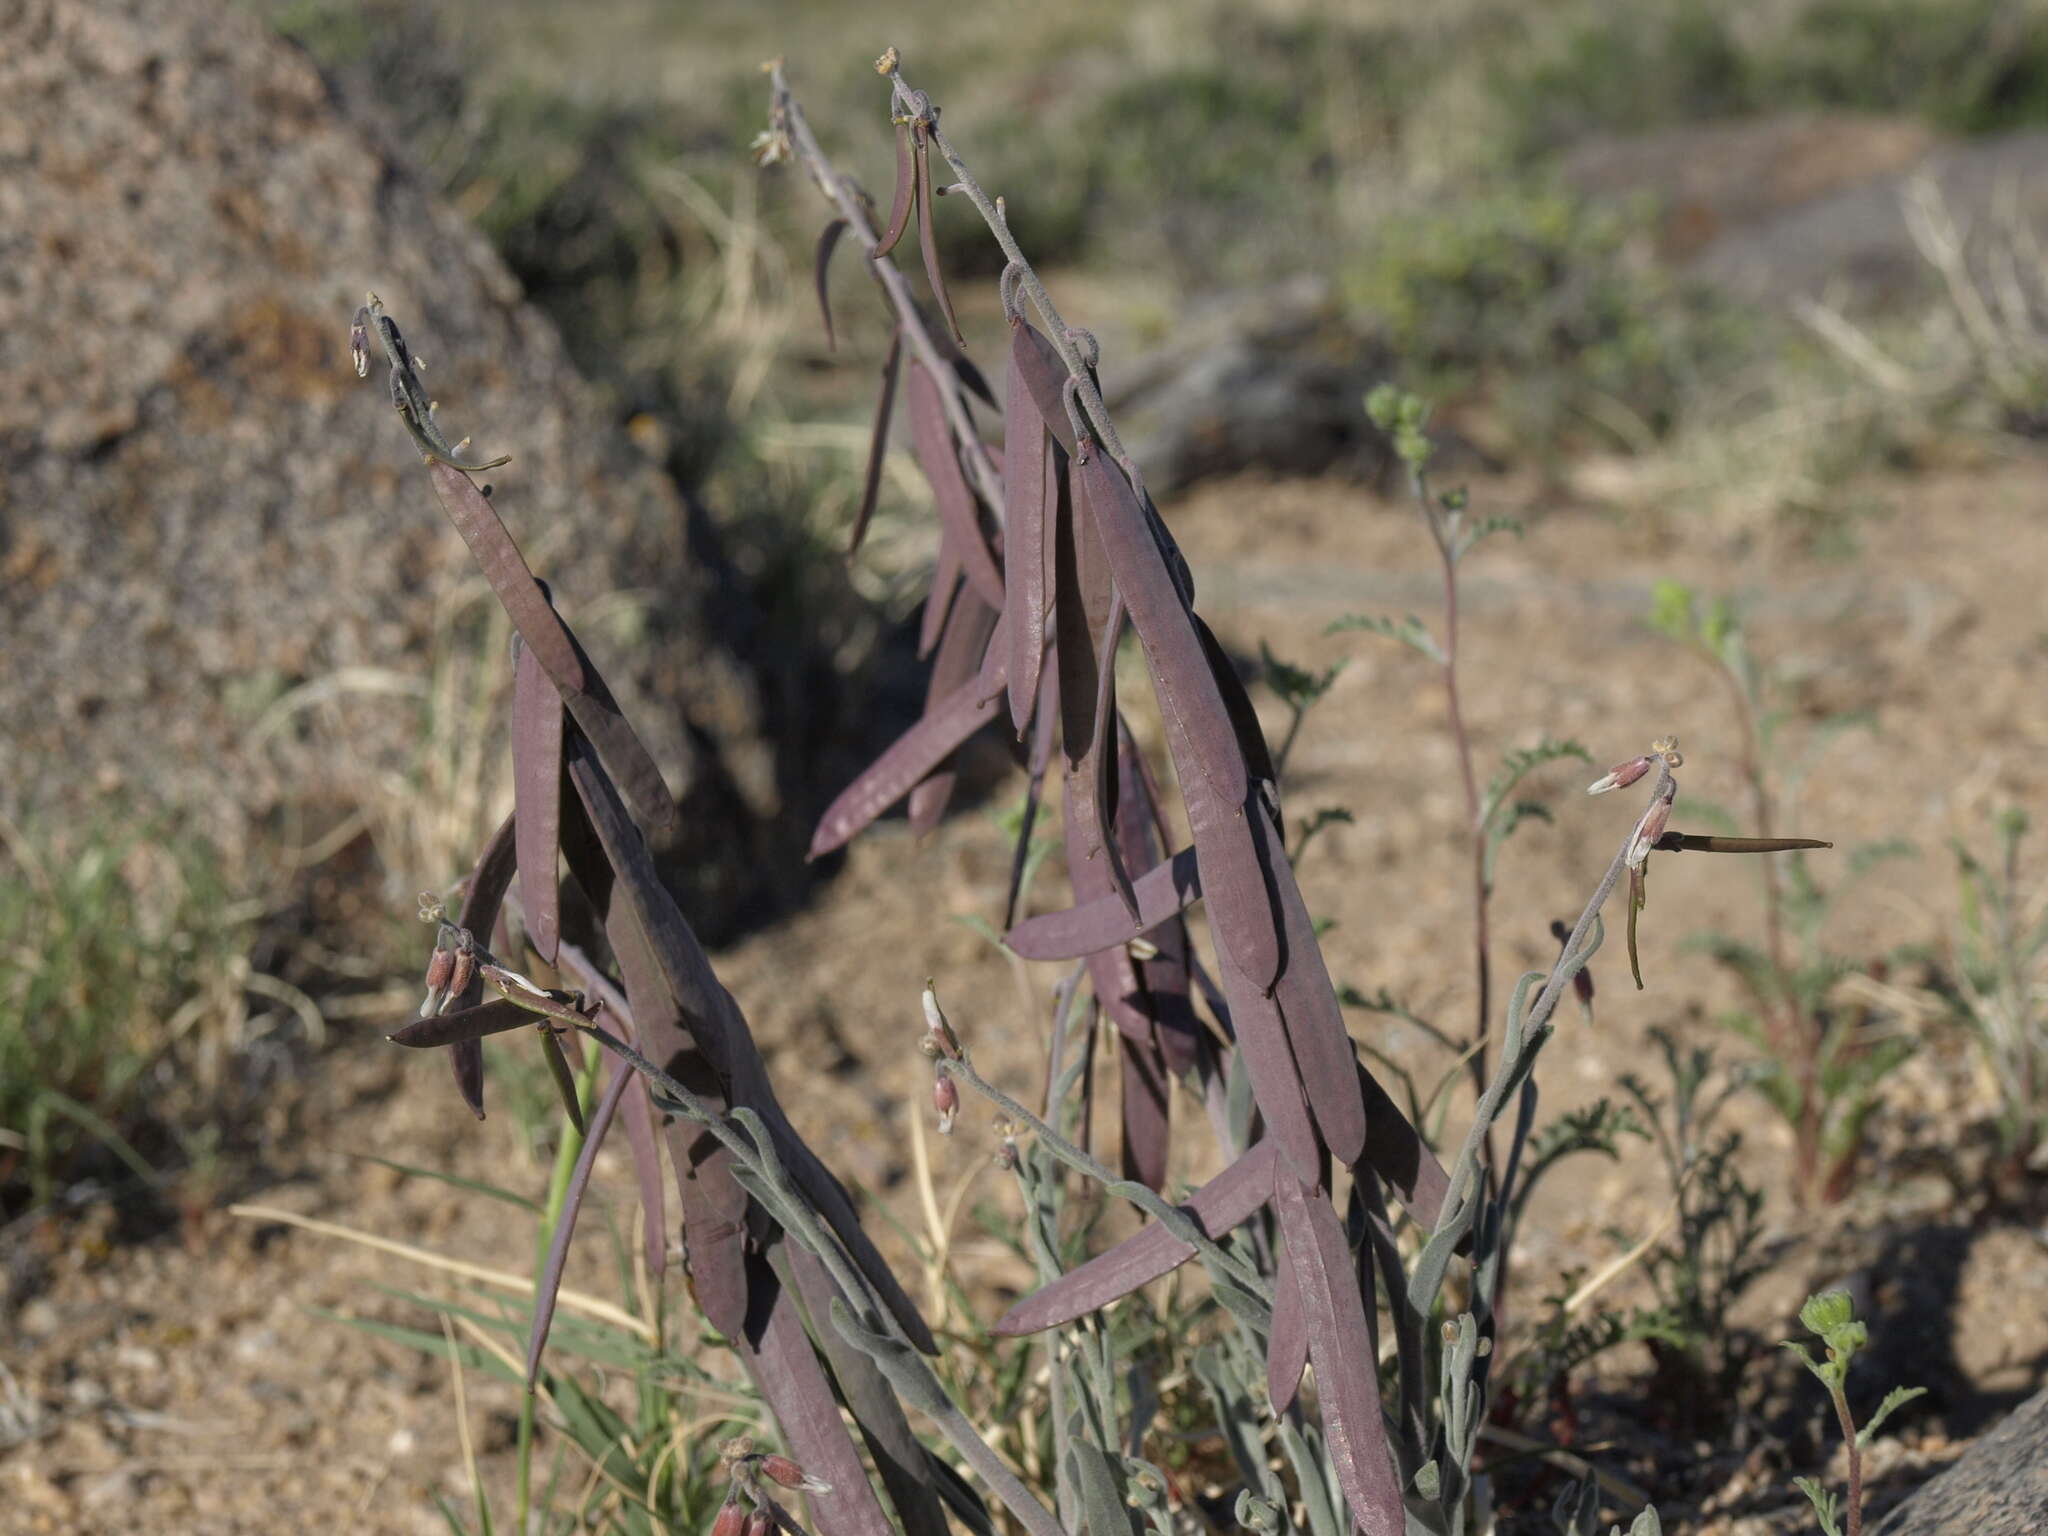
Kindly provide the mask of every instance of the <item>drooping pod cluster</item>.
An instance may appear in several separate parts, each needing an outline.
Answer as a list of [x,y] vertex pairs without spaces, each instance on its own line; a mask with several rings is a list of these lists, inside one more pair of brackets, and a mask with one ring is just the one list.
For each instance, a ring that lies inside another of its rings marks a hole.
[[[1083,378],[1024,313],[1022,271],[1014,262],[1000,284],[1009,337],[1000,447],[964,439],[958,424],[974,422],[957,366],[939,376],[913,355],[907,389],[914,451],[934,494],[940,537],[919,643],[933,663],[925,713],[825,810],[810,846],[814,857],[840,847],[906,796],[914,827],[929,828],[945,804],[952,754],[1000,714],[1025,750],[1032,780],[1022,841],[1029,841],[1040,779],[1057,751],[1072,908],[1015,922],[1006,939],[1026,959],[1083,959],[1121,1053],[1124,1172],[1158,1190],[1166,1180],[1172,1079],[1240,1071],[1248,1076],[1263,1132],[1193,1205],[1213,1234],[1271,1205],[1288,1255],[1271,1369],[1288,1393],[1313,1358],[1353,1508],[1399,1522],[1399,1501],[1379,1420],[1364,1298],[1330,1199],[1333,1162],[1393,1189],[1427,1229],[1435,1224],[1447,1182],[1433,1154],[1358,1059],[1283,843],[1273,760],[1235,667],[1196,612],[1190,568],[1136,477],[1083,405]],[[1021,1332],[1093,1311],[1193,1255],[1191,1247],[1151,1227],[1022,1303],[1000,1327]],[[1194,846],[1172,853],[1167,808],[1121,714],[1115,661],[1127,628],[1140,646]],[[899,186],[881,255],[932,200],[928,152],[936,127],[921,109],[899,121]],[[1216,951],[1206,1023],[1194,1001],[1206,978],[1182,916],[1196,899],[1205,900]],[[908,336],[916,354],[949,355],[914,307],[897,302],[891,364]],[[1091,340],[1076,332],[1064,338],[1083,357],[1089,396],[1098,401]],[[994,487],[964,468],[972,453],[1001,464]],[[934,291],[951,317],[926,239]]]

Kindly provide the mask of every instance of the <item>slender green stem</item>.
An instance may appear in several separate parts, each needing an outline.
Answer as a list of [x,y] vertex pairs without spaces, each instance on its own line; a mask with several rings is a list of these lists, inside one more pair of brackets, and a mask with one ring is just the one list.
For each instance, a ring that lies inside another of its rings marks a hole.
[[[570,1180],[583,1145],[583,1135],[565,1115],[544,1205],[536,1223],[535,1284],[545,1269],[555,1230],[560,1222]],[[529,1527],[532,1457],[535,1442],[536,1394],[530,1389],[522,1395],[517,1429],[516,1456],[515,1529],[524,1533]],[[593,1046],[587,1050],[576,1080],[577,1097],[584,1107],[587,1124],[601,1052]]]
[[1060,1136],[1053,1128],[1012,1097],[977,1074],[964,1051],[958,1058],[939,1058],[935,1069],[959,1080],[1019,1122],[1029,1125],[1047,1150],[1061,1162],[1135,1204],[1192,1247],[1207,1262],[1270,1307],[1272,1300],[1271,1286],[1253,1268],[1220,1247],[1197,1228],[1184,1213],[1143,1184],[1123,1179],[1090,1155]]

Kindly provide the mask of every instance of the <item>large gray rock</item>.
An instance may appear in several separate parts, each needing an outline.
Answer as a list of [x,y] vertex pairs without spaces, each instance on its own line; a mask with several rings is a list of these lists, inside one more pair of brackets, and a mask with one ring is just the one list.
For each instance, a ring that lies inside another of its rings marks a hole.
[[1909,1498],[1874,1527],[1873,1536],[2033,1536],[2048,1529],[2048,1389],[2024,1402],[2002,1425],[1976,1442],[1953,1464]]
[[[418,710],[408,699],[338,690],[341,711],[317,743],[294,720],[259,743],[251,729],[285,689],[390,668],[424,682],[436,618],[475,577],[469,555],[444,519],[382,384],[355,378],[345,342],[350,313],[374,287],[429,363],[446,424],[513,462],[495,474],[497,506],[573,621],[623,589],[643,603],[629,655],[621,625],[586,622],[586,638],[679,793],[708,795],[721,815],[693,818],[712,855],[776,811],[773,768],[759,741],[760,698],[709,616],[733,587],[687,548],[688,511],[666,477],[605,420],[560,343],[479,234],[433,196],[388,128],[346,120],[308,60],[243,10],[212,0],[0,0],[0,720],[0,811],[15,819],[67,824],[106,810],[171,812],[236,854],[284,807],[345,802],[381,772],[405,774],[417,751]],[[332,764],[336,730],[356,758],[344,779]],[[422,885],[448,870],[402,872]]]

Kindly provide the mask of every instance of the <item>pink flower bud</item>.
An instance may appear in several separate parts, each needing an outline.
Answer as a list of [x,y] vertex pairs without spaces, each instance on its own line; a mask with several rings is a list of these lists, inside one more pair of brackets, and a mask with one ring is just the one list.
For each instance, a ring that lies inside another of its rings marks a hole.
[[775,1528],[775,1521],[765,1510],[757,1509],[747,1516],[744,1529],[745,1536],[770,1536]]
[[467,949],[454,950],[449,989],[451,995],[458,996],[468,989],[475,977],[476,961],[474,953]]
[[431,991],[444,991],[449,985],[453,972],[455,957],[453,951],[437,948],[430,958],[425,977],[426,986]]
[[1627,860],[1630,869],[1641,870],[1648,854],[1665,831],[1669,818],[1675,791],[1675,783],[1668,792],[1655,800],[1640,822],[1630,848]]
[[764,1475],[785,1488],[812,1493],[830,1492],[830,1483],[806,1474],[799,1464],[787,1457],[777,1454],[769,1454],[763,1458],[761,1470]]
[[934,1077],[933,1104],[939,1116],[938,1128],[941,1134],[951,1134],[959,1105],[959,1097],[957,1087],[949,1074],[941,1072]]
[[736,1500],[728,1500],[720,1509],[713,1526],[711,1536],[742,1536],[746,1523],[746,1512]]
[[1628,786],[1640,779],[1652,765],[1653,759],[1645,754],[1615,766],[1600,779],[1588,786],[1587,793],[1597,795]]

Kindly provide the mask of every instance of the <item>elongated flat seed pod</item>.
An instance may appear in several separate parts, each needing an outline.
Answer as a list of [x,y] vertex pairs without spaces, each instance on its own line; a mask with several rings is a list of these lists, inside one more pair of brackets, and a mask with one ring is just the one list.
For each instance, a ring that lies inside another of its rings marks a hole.
[[1270,874],[1282,919],[1286,953],[1272,997],[1279,1008],[1321,1137],[1338,1160],[1348,1165],[1358,1160],[1367,1140],[1367,1120],[1356,1069],[1356,1055],[1309,916],[1278,835],[1262,806],[1252,806],[1244,813]]
[[919,239],[929,284],[954,339],[964,345],[939,262],[933,223],[933,207],[935,200],[929,162],[930,143],[925,124],[921,120],[912,125],[919,188],[918,209]]
[[1014,327],[1004,411],[1005,609],[1009,616],[1009,689],[1011,717],[1019,739],[1023,739],[1032,715],[1047,638],[1045,625],[1050,593],[1052,521],[1048,518],[1048,476],[1052,466],[1051,440],[1015,358],[1021,342],[1021,324]]
[[[818,1530],[840,1536],[898,1536],[875,1494],[860,1455],[841,1417],[838,1400],[808,1336],[795,1293],[781,1284],[761,1255],[755,1255],[748,1282],[771,1300],[751,1319],[752,1327],[730,1342],[748,1366],[788,1443],[788,1452],[808,1474],[829,1485],[829,1490],[808,1495]],[[816,1321],[821,1332],[831,1325],[822,1317]]]
[[[466,886],[457,925],[473,933],[489,932],[494,926],[516,871],[516,817],[507,815],[477,859]],[[483,1118],[483,1053],[480,1039],[456,1040],[451,1049],[451,1067],[461,1095],[479,1120]],[[451,1009],[475,1006],[482,998],[482,980],[478,976],[451,1004]]]
[[1022,958],[1034,960],[1076,959],[1102,949],[1123,945],[1186,910],[1201,896],[1198,855],[1192,847],[1175,853],[1171,859],[1137,876],[1132,883],[1139,913],[1135,921],[1113,891],[1069,909],[1032,917],[1010,928],[1004,943]]
[[1003,606],[1003,576],[983,534],[977,511],[977,502],[967,482],[937,385],[919,361],[912,360],[905,389],[914,445],[921,466],[932,487],[941,522],[969,581],[985,603],[996,608]]
[[715,974],[700,944],[662,883],[642,835],[631,823],[615,789],[589,754],[572,748],[568,773],[625,896],[627,906],[689,1028],[691,1038],[729,1092],[732,1104],[756,1109],[773,1137],[786,1173],[839,1238],[849,1255],[919,1352],[936,1353],[936,1345],[920,1313],[862,1227],[849,1194],[789,1122],[779,1104],[744,1017]]
[[858,551],[870,522],[877,502],[902,354],[902,335],[899,329],[892,332],[890,345],[882,371],[882,381],[872,425],[869,450],[864,476],[863,491],[848,549],[849,557]]
[[[926,705],[928,711],[957,689],[978,678],[990,637],[1000,616],[971,591],[962,591],[957,599],[936,652],[927,688]],[[950,758],[912,789],[909,800],[909,818],[914,834],[922,838],[936,827],[950,800],[956,778]]]
[[1013,327],[1012,359],[1048,430],[1067,454],[1072,455],[1077,451],[1072,426],[1064,403],[1063,392],[1070,376],[1063,361],[1049,340],[1027,321]]
[[428,472],[447,516],[457,529],[524,642],[566,698],[581,693],[586,685],[582,666],[566,630],[490,502],[464,472],[439,461],[429,463]]
[[1169,1086],[1163,1054],[1154,1040],[1138,1041],[1125,1035],[1120,1038],[1121,1075],[1122,1171],[1125,1176],[1158,1191],[1165,1183],[1170,1132],[1169,1111]]
[[[1194,1249],[1159,1224],[1152,1224],[1018,1302],[992,1329],[999,1336],[1018,1336],[1061,1325],[1097,1310],[1164,1275],[1194,1257]],[[1269,1201],[1277,1159],[1271,1141],[1261,1140],[1179,1206],[1213,1240],[1241,1224]]]
[[622,1057],[615,1060],[607,1087],[594,1109],[585,1138],[564,1193],[539,1280],[536,1286],[526,1361],[526,1384],[530,1391],[537,1379],[540,1361],[550,1329],[571,1240],[600,1147],[626,1094],[634,1088],[638,1075],[631,1063]]
[[1298,1282],[1294,1276],[1290,1244],[1282,1241],[1275,1249],[1274,1304],[1267,1356],[1269,1398],[1275,1415],[1284,1413],[1294,1402],[1309,1359],[1308,1329]]
[[1337,1215],[1323,1195],[1290,1179],[1282,1168],[1275,1175],[1275,1204],[1300,1296],[1330,1457],[1355,1521],[1366,1536],[1401,1536],[1407,1523],[1382,1413],[1372,1333],[1352,1257]]
[[493,998],[471,1007],[459,1008],[411,1021],[389,1033],[386,1038],[399,1045],[414,1048],[433,1048],[477,1041],[492,1035],[520,1028],[533,1028],[541,1022],[539,1016],[507,999]]
[[1242,807],[1248,791],[1246,763],[1212,668],[1137,496],[1122,472],[1104,454],[1097,452],[1076,463],[1075,490],[1098,531],[1114,577],[1150,662],[1162,711],[1177,717],[1194,768],[1203,775],[1215,796],[1227,806]]
[[900,121],[897,125],[896,178],[889,225],[871,253],[871,258],[878,259],[887,256],[895,247],[908,227],[917,188],[915,161],[911,150],[910,125]]
[[532,653],[522,643],[516,668],[511,730],[516,824],[515,839],[521,904],[529,939],[537,953],[552,968],[557,962],[560,935],[558,866],[564,715],[560,696]]
[[832,256],[839,240],[849,226],[845,217],[833,218],[824,228],[817,244],[814,262],[814,285],[820,309],[829,350],[837,350],[829,297],[829,272]]
[[843,845],[911,790],[975,732],[997,715],[997,697],[983,695],[989,681],[985,675],[957,690],[895,742],[829,806],[819,822],[806,857],[814,859]]

